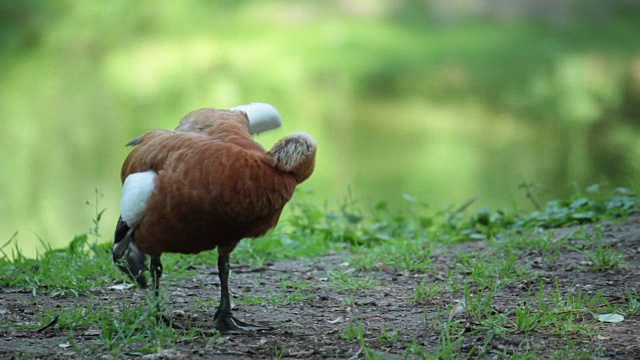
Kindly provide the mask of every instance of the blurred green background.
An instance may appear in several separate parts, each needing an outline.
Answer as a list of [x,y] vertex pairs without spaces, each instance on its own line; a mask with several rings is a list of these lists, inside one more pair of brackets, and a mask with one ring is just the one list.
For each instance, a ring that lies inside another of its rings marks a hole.
[[0,241],[9,240],[17,230],[20,247],[32,257],[41,239],[55,247],[66,245],[75,234],[86,232],[94,215],[95,187],[103,193],[99,208],[106,208],[101,233],[107,242],[118,214],[120,165],[130,149],[123,144],[151,128],[173,128],[185,113],[203,107],[228,107],[254,101],[270,102],[281,110],[284,128],[257,137],[267,147],[291,131],[305,130],[319,142],[317,173],[302,187],[313,191],[308,200],[320,203],[344,196],[349,188],[365,205],[384,201],[400,207],[405,193],[427,201],[436,209],[478,196],[477,206],[526,209],[529,205],[518,185],[524,181],[541,184],[546,198],[566,196],[574,187],[598,182],[616,186],[634,183],[640,167],[640,81],[640,4],[629,0],[467,0],[162,1],[0,0],[0,116],[1,120]]

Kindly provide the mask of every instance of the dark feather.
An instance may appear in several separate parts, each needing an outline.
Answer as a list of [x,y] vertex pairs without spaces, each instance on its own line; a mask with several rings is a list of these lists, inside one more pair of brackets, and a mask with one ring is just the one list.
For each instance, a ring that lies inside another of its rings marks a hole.
[[141,138],[141,136],[132,140],[125,145],[128,146],[135,146],[139,144],[140,144],[142,136]]
[[120,217],[116,226],[114,246],[112,250],[113,260],[121,271],[138,283],[140,287],[147,288],[147,281],[144,272],[147,268],[146,263],[146,257],[143,252],[139,249],[134,240],[134,232]]
[[118,221],[116,226],[114,239],[116,244],[120,242],[126,235],[130,229],[127,224],[123,221],[121,217],[119,217]]

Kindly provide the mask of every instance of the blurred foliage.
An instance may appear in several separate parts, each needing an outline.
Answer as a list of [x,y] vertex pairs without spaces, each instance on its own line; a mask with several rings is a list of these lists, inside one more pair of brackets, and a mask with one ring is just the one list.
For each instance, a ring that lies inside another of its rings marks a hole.
[[475,199],[471,200],[459,207],[434,210],[427,202],[405,195],[406,204],[399,210],[392,210],[383,202],[370,209],[348,198],[341,205],[321,208],[299,196],[292,204],[292,213],[288,221],[279,228],[280,232],[292,238],[295,243],[303,239],[312,239],[318,237],[333,243],[343,243],[350,247],[373,247],[389,242],[401,239],[407,244],[420,246],[424,243],[438,241],[446,244],[459,242],[490,239],[510,231],[525,232],[540,228],[548,229],[607,220],[623,219],[637,212],[640,204],[636,193],[629,189],[623,188],[612,189],[595,183],[584,190],[578,190],[566,200],[552,200],[547,202],[543,209],[532,211],[514,211],[492,210],[486,207],[476,211],[468,210],[469,206]]
[[596,221],[600,220],[604,217],[612,217],[614,218],[625,217],[637,211],[638,201],[637,197],[631,190],[624,188],[616,188],[613,196],[607,192],[601,192],[600,185],[592,185],[587,188],[585,193],[579,192],[572,196],[569,200],[563,201],[555,200],[548,202],[543,210],[536,211],[517,220],[515,225],[521,227],[530,225],[550,228]]
[[478,204],[499,207],[519,202],[511,191],[524,178],[547,185],[551,197],[569,195],[571,182],[588,183],[606,181],[620,187],[640,172],[633,159],[640,155],[639,133],[640,99],[640,10],[634,2],[557,0],[543,6],[534,1],[384,1],[380,0],[272,1],[155,1],[0,0],[0,113],[2,124],[0,191],[6,196],[0,207],[3,222],[0,235],[7,238],[18,229],[22,239],[32,231],[55,245],[84,230],[86,209],[81,206],[98,186],[105,195],[105,223],[115,223],[119,193],[119,166],[129,150],[122,145],[150,128],[172,128],[185,113],[204,106],[226,107],[257,100],[274,103],[283,115],[286,129],[258,137],[267,148],[287,131],[303,129],[319,139],[318,169],[306,186],[315,190],[315,201],[342,194],[348,183],[354,184],[355,197],[374,203],[384,200],[390,209],[399,204],[404,193],[427,198],[434,204],[461,203],[474,194],[480,194]]
[[[593,185],[578,191],[567,200],[554,200],[547,202],[543,210],[531,212],[521,211],[493,211],[487,208],[476,211],[468,210],[470,201],[456,208],[434,209],[427,202],[408,195],[404,196],[405,204],[398,210],[391,210],[384,201],[372,207],[362,204],[350,197],[321,206],[309,201],[309,193],[298,191],[291,205],[291,215],[263,238],[255,241],[248,239],[240,243],[234,254],[234,261],[263,266],[266,261],[324,255],[332,251],[352,251],[360,255],[353,261],[364,267],[393,266],[412,271],[426,271],[431,265],[431,252],[440,245],[446,246],[463,242],[501,238],[512,239],[510,233],[526,234],[541,228],[553,228],[605,220],[609,221],[624,218],[638,212],[638,195],[629,189]],[[111,244],[100,243],[101,213],[97,192],[92,230],[77,236],[64,248],[56,249],[43,242],[44,250],[35,259],[24,253],[14,236],[0,247],[0,269],[5,276],[0,279],[0,286],[22,286],[35,290],[42,287],[76,293],[111,281],[119,274],[112,262]],[[164,257],[166,269],[191,269],[193,264],[212,264],[216,262],[217,252],[210,251],[196,255],[171,254]],[[521,238],[525,242],[533,242],[527,234]]]

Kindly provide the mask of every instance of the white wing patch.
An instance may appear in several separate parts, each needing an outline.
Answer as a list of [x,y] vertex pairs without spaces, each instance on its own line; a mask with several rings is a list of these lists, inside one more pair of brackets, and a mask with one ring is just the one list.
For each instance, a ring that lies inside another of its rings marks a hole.
[[282,119],[277,109],[272,104],[257,102],[249,104],[241,105],[231,108],[231,110],[245,112],[249,120],[249,131],[252,135],[267,131],[280,127],[282,124]]
[[150,171],[131,174],[124,181],[120,206],[121,217],[129,227],[133,229],[138,226],[143,217],[150,197],[155,187],[155,179],[158,173]]

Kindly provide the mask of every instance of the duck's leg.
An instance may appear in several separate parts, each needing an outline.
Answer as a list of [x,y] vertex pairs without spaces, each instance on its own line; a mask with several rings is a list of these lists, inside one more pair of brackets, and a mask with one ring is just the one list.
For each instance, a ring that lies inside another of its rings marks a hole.
[[155,294],[156,298],[159,298],[159,281],[163,271],[163,267],[161,262],[160,257],[151,257],[150,266],[150,271],[152,279],[152,288]]
[[155,303],[157,313],[158,323],[162,322],[166,325],[176,327],[178,326],[173,325],[169,319],[164,315],[160,305],[159,288],[159,282],[163,271],[163,267],[159,256],[157,257],[151,257],[150,267],[150,271],[152,280],[152,290],[154,291]]
[[214,317],[216,329],[222,333],[238,333],[261,330],[270,330],[273,328],[255,325],[243,322],[233,317],[231,313],[231,308],[228,284],[229,270],[229,254],[220,253],[218,259],[218,265],[221,290],[220,304]]

